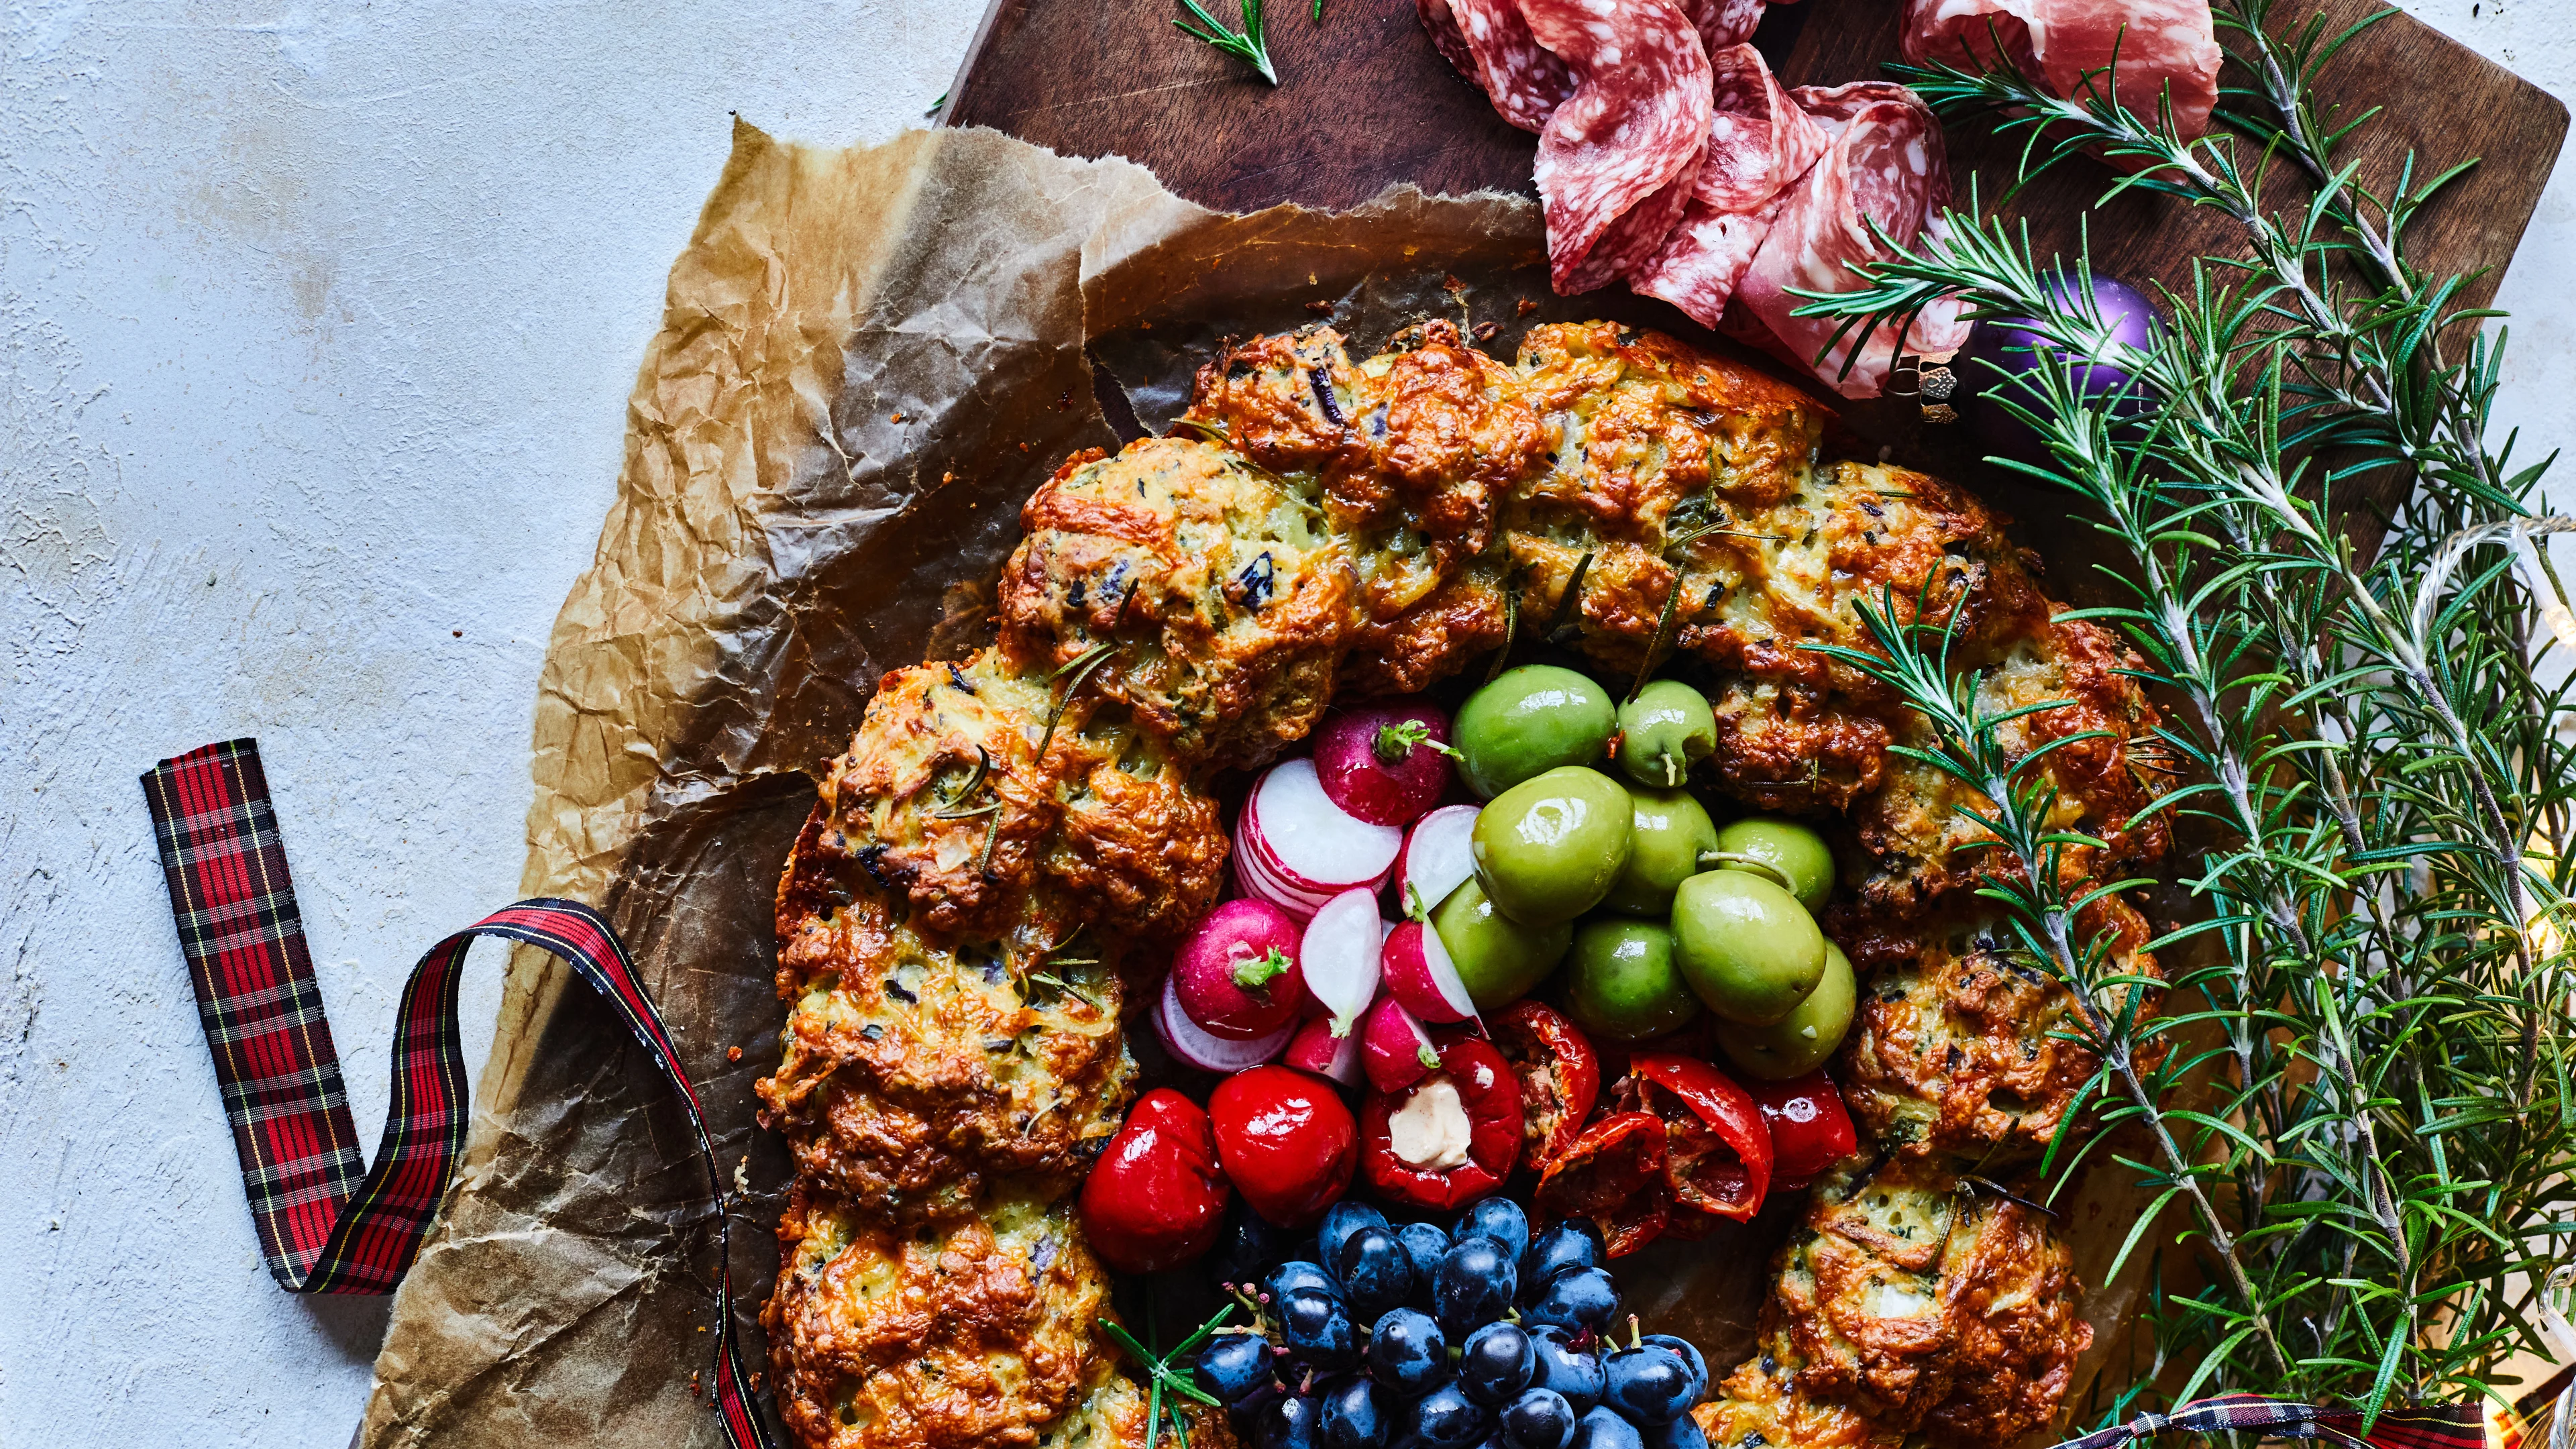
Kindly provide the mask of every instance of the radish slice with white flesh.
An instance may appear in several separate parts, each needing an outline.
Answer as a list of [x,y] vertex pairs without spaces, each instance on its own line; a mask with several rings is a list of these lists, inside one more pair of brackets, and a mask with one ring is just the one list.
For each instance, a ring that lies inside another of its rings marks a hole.
[[1381,973],[1386,989],[1416,1016],[1428,1022],[1449,1023],[1475,1019],[1475,1007],[1438,933],[1423,922],[1405,921],[1386,937],[1382,950]]
[[1252,1041],[1231,1041],[1212,1036],[1189,1021],[1180,1004],[1176,983],[1167,975],[1155,1015],[1156,1030],[1167,1049],[1178,1059],[1193,1068],[1226,1075],[1266,1063],[1279,1055],[1295,1034],[1295,1023]]
[[1299,1024],[1282,1060],[1285,1065],[1319,1075],[1347,1087],[1358,1087],[1363,1081],[1360,1035],[1357,1031],[1337,1037],[1333,1035],[1328,1020],[1318,1018]]
[[1398,914],[1428,913],[1439,906],[1455,889],[1473,875],[1472,840],[1479,807],[1458,804],[1433,811],[1411,828],[1394,870]]
[[1399,827],[1370,824],[1341,810],[1324,794],[1312,760],[1300,757],[1272,766],[1253,787],[1238,825],[1239,845],[1256,867],[1254,875],[1268,875],[1276,888],[1302,896],[1327,897],[1359,885],[1373,888],[1384,880],[1404,842],[1404,831]]
[[1389,1094],[1401,1093],[1439,1067],[1439,1058],[1421,1021],[1394,995],[1386,994],[1372,1007],[1359,1035],[1361,1066],[1373,1088]]
[[1245,896],[1275,904],[1294,920],[1302,923],[1312,917],[1324,902],[1338,892],[1292,886],[1280,870],[1260,830],[1256,791],[1253,798],[1248,798],[1237,821],[1231,863],[1237,884]]
[[1381,976],[1381,923],[1373,890],[1362,886],[1339,894],[1314,913],[1300,941],[1299,961],[1306,991],[1330,1014],[1332,1033],[1345,1036],[1376,997]]

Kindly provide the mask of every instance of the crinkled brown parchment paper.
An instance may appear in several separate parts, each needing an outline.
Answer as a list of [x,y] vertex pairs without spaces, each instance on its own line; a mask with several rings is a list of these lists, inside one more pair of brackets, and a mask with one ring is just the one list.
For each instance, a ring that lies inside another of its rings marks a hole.
[[[701,1087],[725,1171],[748,1186],[733,1226],[738,1310],[756,1356],[785,1152],[754,1128],[752,1083],[776,1063],[771,893],[814,790],[804,771],[840,752],[882,670],[973,645],[1024,498],[1066,454],[1176,413],[1190,372],[1218,337],[1332,317],[1363,348],[1427,313],[1492,326],[1503,354],[1532,321],[1610,313],[1673,328],[1676,316],[1632,299],[1550,297],[1537,208],[1519,197],[1427,198],[1406,189],[1342,216],[1286,208],[1229,218],[1176,199],[1129,162],[1071,160],[988,131],[913,132],[881,147],[837,152],[787,145],[738,123],[733,154],[670,281],[663,326],[646,353],[630,405],[621,479],[595,556],[559,614],[540,684],[525,892],[602,902],[635,954]],[[714,1445],[720,1434],[692,1382],[710,1363],[716,1227],[683,1121],[623,1029],[547,957],[515,956],[499,1032],[479,1093],[465,1169],[395,1307],[362,1437],[367,1446]],[[1743,1344],[1781,1208],[1756,1232],[1664,1249],[1625,1276],[1638,1297],[1725,1361]],[[2118,1229],[2083,1233],[2094,1282],[2136,1210],[2108,1189],[2072,1209]],[[2130,1295],[2097,1292],[2089,1308],[2107,1343]],[[1125,387],[1107,388],[1118,429],[1095,402],[1093,356]]]

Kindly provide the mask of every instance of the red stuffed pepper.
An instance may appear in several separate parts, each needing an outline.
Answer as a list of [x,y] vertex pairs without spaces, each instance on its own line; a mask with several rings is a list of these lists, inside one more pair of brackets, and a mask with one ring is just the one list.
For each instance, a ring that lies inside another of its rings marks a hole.
[[1231,1188],[1216,1163],[1216,1146],[1207,1115],[1184,1095],[1169,1088],[1157,1088],[1140,1098],[1085,1180],[1079,1199],[1080,1217],[1092,1248],[1107,1264],[1123,1272],[1144,1273],[1173,1267],[1204,1254],[1217,1238]]
[[[1706,1061],[1670,1054],[1646,1054],[1632,1058],[1629,1077],[1622,1083],[1623,1106],[1654,1115],[1663,1122],[1668,1140],[1664,1172],[1676,1208],[1741,1221],[1756,1214],[1767,1192],[1772,1172],[1772,1140],[1757,1103],[1743,1088]],[[1687,1224],[1683,1235],[1691,1235],[1709,1224]]]
[[1618,1112],[1594,1120],[1562,1153],[1544,1164],[1532,1202],[1550,1219],[1583,1218],[1596,1224],[1609,1256],[1617,1257],[1636,1251],[1662,1234],[1670,1218],[1671,1194],[1666,1180],[1667,1134],[1663,1121],[1647,1112]]
[[1856,1130],[1836,1085],[1821,1069],[1787,1081],[1753,1083],[1748,1090],[1759,1106],[1770,1133],[1773,1147],[1772,1179],[1774,1187],[1798,1189],[1857,1152]]
[[1371,1092],[1361,1112],[1363,1171],[1378,1195],[1420,1209],[1445,1212],[1497,1191],[1508,1177],[1520,1153],[1524,1130],[1520,1088],[1509,1064],[1490,1043],[1464,1036],[1439,1047],[1440,1069],[1401,1093]]
[[1549,1006],[1525,999],[1489,1021],[1492,1040],[1517,1076],[1525,1125],[1524,1154],[1531,1163],[1542,1166],[1566,1149],[1580,1133],[1597,1100],[1601,1081],[1598,1056],[1590,1040],[1567,1018]]

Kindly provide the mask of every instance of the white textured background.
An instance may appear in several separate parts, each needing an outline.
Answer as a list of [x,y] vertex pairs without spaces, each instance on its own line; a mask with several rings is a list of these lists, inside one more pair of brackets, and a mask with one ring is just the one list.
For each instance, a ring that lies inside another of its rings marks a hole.
[[[983,0],[735,0],[728,4],[133,4],[0,0],[0,734],[0,1445],[34,1444],[69,1429],[96,1443],[340,1447],[362,1408],[385,1300],[305,1300],[278,1292],[261,1266],[162,891],[136,775],[160,756],[239,733],[260,736],[363,1140],[372,1147],[383,1116],[392,992],[429,940],[511,897],[521,868],[528,720],[544,638],[612,494],[626,393],[662,302],[664,277],[727,153],[730,110],[782,136],[835,144],[883,139],[914,120],[953,77]],[[2517,330],[2502,410],[2545,448],[2576,440],[2576,178],[2558,177],[2503,291]],[[2558,0],[2400,0],[2409,9],[2569,98],[2576,98],[2576,21]],[[466,1005],[480,1063],[498,990],[488,962]]]

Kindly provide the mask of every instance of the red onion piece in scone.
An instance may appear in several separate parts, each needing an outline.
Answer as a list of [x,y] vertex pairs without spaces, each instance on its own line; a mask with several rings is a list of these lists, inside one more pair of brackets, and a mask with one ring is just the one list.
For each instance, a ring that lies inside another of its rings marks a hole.
[[1682,213],[1707,146],[1713,109],[1712,72],[1697,31],[1673,0],[1523,0],[1523,15],[1539,42],[1565,60],[1579,79],[1575,92],[1551,114],[1540,136],[1535,179],[1546,210],[1552,285],[1560,295],[1589,291],[1635,268],[1655,253]]

